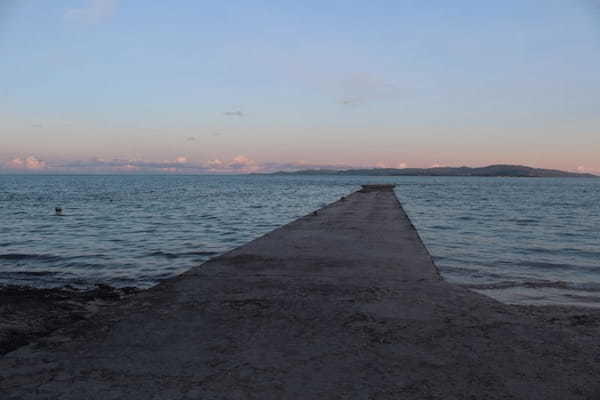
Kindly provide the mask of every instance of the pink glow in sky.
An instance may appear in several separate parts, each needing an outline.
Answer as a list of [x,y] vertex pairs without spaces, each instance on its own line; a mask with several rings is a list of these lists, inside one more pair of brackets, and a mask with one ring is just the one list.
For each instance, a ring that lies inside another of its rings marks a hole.
[[185,0],[176,3],[129,0],[59,0],[48,2],[21,0],[0,3],[0,95],[0,173],[26,172],[37,173],[242,173],[309,168],[479,166],[502,163],[600,174],[600,19],[592,1],[554,1],[510,0],[503,2],[393,2],[382,0],[355,3],[306,1],[266,7],[250,1],[208,3]]

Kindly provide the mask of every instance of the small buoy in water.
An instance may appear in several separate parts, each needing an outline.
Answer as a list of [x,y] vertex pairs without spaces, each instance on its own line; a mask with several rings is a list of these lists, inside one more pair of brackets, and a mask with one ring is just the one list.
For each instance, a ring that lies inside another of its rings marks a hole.
[[55,215],[58,216],[64,216],[63,211],[64,210],[60,207],[55,207]]

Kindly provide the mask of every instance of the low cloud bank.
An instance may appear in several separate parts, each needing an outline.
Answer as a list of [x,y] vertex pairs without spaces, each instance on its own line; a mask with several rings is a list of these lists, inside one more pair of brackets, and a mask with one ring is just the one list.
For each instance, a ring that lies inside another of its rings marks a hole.
[[[15,173],[22,174],[181,174],[245,174],[250,173],[291,172],[301,170],[332,170],[382,168],[389,168],[404,169],[410,166],[404,161],[387,163],[381,161],[368,165],[361,166],[336,163],[325,163],[321,164],[302,161],[286,162],[258,162],[244,155],[238,155],[230,159],[223,159],[217,158],[206,161],[193,161],[182,155],[177,157],[173,160],[155,161],[149,161],[137,159],[105,159],[97,157],[85,160],[63,161],[54,161],[44,160],[35,155],[20,155],[4,160],[0,160],[0,173],[7,174]],[[583,166],[574,167],[572,172],[589,173],[600,175],[600,170]],[[430,168],[438,168],[444,165],[435,162]]]
[[251,159],[244,155],[238,155],[228,160],[214,159],[204,162],[194,162],[183,156],[177,157],[173,160],[168,160],[159,162],[153,161],[122,159],[111,159],[95,158],[84,160],[65,161],[61,162],[53,161],[44,161],[34,155],[24,156],[19,156],[4,162],[0,162],[0,172],[7,173],[80,173],[86,174],[119,173],[146,174],[159,173],[190,174],[208,174],[212,173],[235,174],[283,171],[293,171],[305,169],[336,169],[351,168],[347,165],[315,164],[300,162],[283,163],[279,162],[265,162],[261,163]]
[[46,164],[44,161],[40,160],[34,156],[30,155],[30,156],[24,158],[16,157],[5,163],[5,168],[13,170],[21,170],[25,171],[29,170],[38,171],[46,169]]

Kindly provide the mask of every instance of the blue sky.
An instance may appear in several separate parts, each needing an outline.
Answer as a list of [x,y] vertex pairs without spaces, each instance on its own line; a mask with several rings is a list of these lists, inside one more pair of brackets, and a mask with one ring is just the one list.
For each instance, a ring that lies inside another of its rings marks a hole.
[[0,163],[5,170],[141,170],[150,165],[171,170],[227,172],[328,165],[381,166],[481,165],[502,162],[574,170],[600,171],[600,2],[594,1],[372,1],[368,2],[306,1],[155,2],[131,0],[4,0],[0,6],[0,119]]

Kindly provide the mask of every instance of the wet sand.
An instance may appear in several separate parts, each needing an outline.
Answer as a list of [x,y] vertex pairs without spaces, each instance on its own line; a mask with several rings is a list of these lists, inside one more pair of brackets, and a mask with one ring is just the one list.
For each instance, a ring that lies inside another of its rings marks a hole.
[[140,290],[135,288],[125,288],[119,289],[104,285],[97,285],[94,289],[81,290],[69,287],[45,289],[14,285],[0,285],[0,356],[48,335],[55,331],[84,320],[92,320],[98,312],[107,307],[111,307]]
[[442,280],[421,240],[391,190],[381,187],[356,193],[153,288],[119,300],[88,317],[67,323],[0,358],[0,391],[8,399],[197,399],[201,398],[298,399],[315,398],[406,399],[600,399],[600,312],[590,309],[510,306]]

